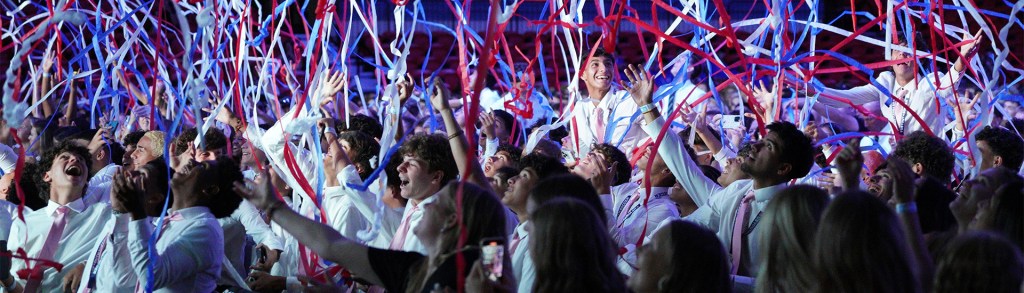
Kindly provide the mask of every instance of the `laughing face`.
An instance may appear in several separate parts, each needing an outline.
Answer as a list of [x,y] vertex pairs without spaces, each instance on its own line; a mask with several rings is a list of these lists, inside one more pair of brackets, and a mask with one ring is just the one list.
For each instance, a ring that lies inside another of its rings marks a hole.
[[[911,60],[906,62],[898,63],[892,65],[893,73],[897,76],[903,76],[908,74],[912,74],[913,69]],[[891,52],[892,60],[899,60],[908,58],[912,57],[911,55],[902,51],[892,50]],[[904,41],[898,45],[904,46],[908,45]]]
[[407,155],[403,157],[403,163],[398,166],[400,185],[400,193],[403,198],[414,200],[422,200],[430,196],[440,189],[440,181],[442,177],[442,171],[438,171],[430,172],[428,163],[420,159],[413,156]]
[[493,177],[497,172],[500,168],[513,165],[512,164],[509,153],[504,151],[498,151],[495,155],[488,158],[485,162],[483,168],[484,174],[488,177]]
[[83,188],[88,181],[88,171],[85,158],[80,157],[70,152],[62,152],[54,158],[53,162],[49,170],[45,174],[43,180],[51,185],[51,188],[57,187],[74,188]]
[[614,70],[613,65],[613,60],[604,56],[594,56],[589,59],[582,77],[589,91],[590,90],[594,90],[607,91],[611,88],[612,76]]

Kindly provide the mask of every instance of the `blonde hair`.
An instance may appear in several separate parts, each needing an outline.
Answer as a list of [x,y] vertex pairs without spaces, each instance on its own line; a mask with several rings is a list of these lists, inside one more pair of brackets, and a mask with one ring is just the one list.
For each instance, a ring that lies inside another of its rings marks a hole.
[[760,232],[761,263],[757,277],[755,291],[759,293],[778,292],[798,292],[814,286],[816,276],[812,262],[814,239],[821,216],[828,203],[828,195],[825,191],[813,186],[805,185],[794,185],[780,191],[771,201],[766,208],[763,223],[765,229]]
[[142,138],[147,138],[151,141],[151,145],[149,150],[154,156],[158,157],[163,156],[164,152],[165,140],[166,135],[163,131],[152,130],[154,131],[149,131],[144,134]]

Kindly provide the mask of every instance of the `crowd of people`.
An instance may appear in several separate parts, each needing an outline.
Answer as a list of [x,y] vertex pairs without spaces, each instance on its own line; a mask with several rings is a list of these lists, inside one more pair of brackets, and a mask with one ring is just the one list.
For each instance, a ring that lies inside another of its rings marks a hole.
[[[990,292],[1024,291],[1024,242],[1023,113],[1017,100],[1005,99],[1000,110],[990,112],[960,85],[980,38],[954,49],[959,57],[945,73],[921,74],[906,52],[893,51],[893,60],[907,60],[878,75],[876,84],[846,89],[796,88],[760,81],[714,93],[687,54],[672,61],[671,75],[682,76],[682,86],[661,86],[641,66],[617,64],[613,53],[598,49],[581,61],[579,96],[549,98],[521,88],[503,94],[488,88],[454,94],[439,80],[416,85],[410,77],[397,80],[371,105],[336,98],[347,85],[338,73],[325,72],[317,87],[307,91],[323,98],[306,105],[267,105],[266,101],[245,106],[213,98],[205,112],[189,116],[168,103],[165,84],[157,82],[149,89],[126,83],[134,97],[154,96],[121,116],[105,112],[95,124],[71,91],[64,99],[42,99],[54,86],[51,75],[37,76],[33,98],[42,103],[22,125],[0,125],[1,240],[7,250],[0,262],[1,287],[10,292],[457,292]],[[800,97],[782,102],[783,90]],[[513,113],[529,104],[529,117]]]

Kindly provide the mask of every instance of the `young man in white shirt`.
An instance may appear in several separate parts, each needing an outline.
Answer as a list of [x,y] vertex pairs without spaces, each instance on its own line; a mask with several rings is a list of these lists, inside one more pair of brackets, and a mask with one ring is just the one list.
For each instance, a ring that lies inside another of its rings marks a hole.
[[[13,259],[10,269],[11,275],[17,278],[17,286],[33,292],[37,290],[48,291],[74,290],[73,284],[78,283],[84,270],[86,259],[92,245],[98,238],[112,215],[109,205],[104,203],[88,205],[82,199],[85,190],[89,172],[88,163],[89,153],[85,148],[66,142],[46,152],[39,163],[41,167],[37,176],[41,178],[40,193],[49,197],[49,203],[46,207],[25,214],[25,221],[15,221],[12,225],[8,242],[8,251],[24,249],[28,257],[58,262],[64,265],[64,269],[59,272],[38,261],[27,262],[20,259]],[[4,287],[11,288],[13,280],[4,280]],[[27,274],[19,273],[24,269]]]
[[595,144],[608,143],[618,148],[624,153],[631,154],[638,141],[642,138],[643,132],[638,124],[630,119],[637,109],[637,104],[629,96],[627,91],[619,90],[613,87],[614,69],[614,56],[598,48],[593,55],[585,62],[581,78],[584,82],[588,97],[577,98],[571,106],[571,114],[568,126],[569,134],[569,144],[563,145],[563,149],[569,151],[576,161],[590,152],[590,148]]
[[[108,222],[101,237],[96,243],[89,254],[81,282],[78,288],[79,292],[131,292],[136,288],[138,281],[131,259],[127,243],[130,215],[126,213],[115,213],[112,220]],[[114,175],[111,188],[112,197],[111,206],[116,211],[123,211],[127,210],[118,199],[130,196],[141,199],[137,202],[142,205],[146,215],[153,221],[161,215],[165,203],[169,195],[168,190],[169,182],[167,165],[162,161],[154,161],[142,166],[139,170],[128,172],[119,172]]]
[[[649,147],[643,150],[644,156],[636,163],[641,172],[646,172],[649,166],[650,172],[637,184],[628,183],[634,187],[630,188],[611,188],[615,204],[612,211],[615,217],[609,230],[618,247],[623,251],[617,259],[617,265],[622,272],[631,276],[637,266],[637,260],[635,250],[641,244],[643,239],[652,235],[659,224],[666,219],[675,219],[679,217],[679,212],[669,195],[676,181],[660,154],[653,152]],[[650,184],[649,192],[645,187]]]
[[510,237],[508,246],[511,256],[512,270],[518,283],[518,292],[532,292],[535,276],[534,266],[529,251],[529,245],[528,216],[527,205],[529,197],[535,186],[543,179],[555,175],[569,173],[568,169],[557,159],[538,154],[531,154],[522,158],[519,163],[522,168],[519,174],[507,180],[509,186],[505,194],[499,195],[503,204],[516,214],[519,223]]
[[[907,134],[919,130],[929,129],[932,134],[939,134],[946,122],[944,111],[939,111],[940,101],[944,101],[952,96],[966,68],[966,64],[972,58],[981,39],[980,34],[973,37],[973,41],[965,44],[960,48],[957,60],[946,74],[933,72],[925,76],[918,74],[915,68],[919,62],[913,60],[892,65],[892,71],[884,71],[875,79],[891,96],[887,95],[873,84],[864,85],[845,90],[826,88],[821,92],[820,102],[832,107],[847,107],[851,104],[860,105],[872,102],[880,102],[882,114],[888,120],[893,132]],[[892,60],[912,58],[912,54],[902,51],[892,50]],[[897,33],[896,45],[903,46],[910,44],[901,33]],[[921,117],[921,122],[914,118],[911,111]],[[894,99],[902,100],[909,108],[905,107]]]
[[[813,163],[813,147],[810,139],[789,122],[777,122],[767,126],[768,132],[761,140],[753,143],[751,152],[741,166],[743,172],[750,174],[752,180],[740,180],[724,188],[705,176],[695,162],[687,156],[678,154],[682,153],[682,143],[676,135],[665,135],[657,150],[683,188],[690,194],[699,206],[708,205],[711,211],[686,218],[714,230],[733,257],[733,275],[752,277],[757,264],[759,253],[756,234],[761,213],[778,190],[786,186],[789,181],[803,177],[808,173]],[[633,86],[630,90],[640,106],[644,117],[644,130],[652,137],[657,137],[666,124],[654,104],[651,104],[653,85],[647,73],[638,67],[631,66],[625,72]]]
[[[216,219],[230,216],[243,200],[229,187],[243,179],[236,163],[226,157],[214,161],[192,162],[180,172],[175,172],[171,180],[171,188],[174,195],[168,212],[163,218],[163,223],[153,224],[146,215],[144,208],[137,197],[126,196],[117,198],[119,212],[130,213],[132,220],[129,224],[128,245],[134,269],[139,281],[139,288],[161,292],[209,292],[215,289],[224,263],[223,230]],[[149,253],[150,239],[154,232],[158,232],[153,256]]]

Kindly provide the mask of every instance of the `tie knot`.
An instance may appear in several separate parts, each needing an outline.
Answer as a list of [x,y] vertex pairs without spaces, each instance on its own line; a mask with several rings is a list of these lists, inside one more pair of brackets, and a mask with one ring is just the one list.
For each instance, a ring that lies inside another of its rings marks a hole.
[[56,215],[64,215],[71,209],[66,206],[60,206],[55,210]]
[[176,212],[170,212],[165,218],[165,222],[175,221],[179,221],[183,219],[182,215],[180,213]]
[[755,200],[755,193],[752,189],[748,191],[742,199],[742,202],[745,203],[749,203]]

